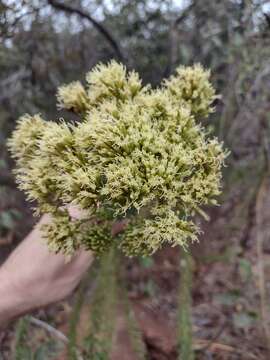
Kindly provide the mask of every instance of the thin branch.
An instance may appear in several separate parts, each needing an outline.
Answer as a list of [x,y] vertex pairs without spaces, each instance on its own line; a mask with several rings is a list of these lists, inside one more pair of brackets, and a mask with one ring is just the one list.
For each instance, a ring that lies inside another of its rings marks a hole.
[[268,26],[269,29],[270,27],[270,14],[268,13],[263,13],[264,16],[267,24]]
[[15,84],[23,79],[28,77],[29,76],[29,72],[24,65],[18,71],[14,72],[13,72],[5,78],[0,82],[0,86],[4,92],[5,89],[4,88],[9,86]]
[[212,344],[217,342],[217,341],[220,337],[228,325],[228,323],[227,319],[225,319],[222,324],[218,331],[217,332],[211,340],[209,340],[209,343],[205,345],[205,347],[200,350],[204,352],[205,352],[211,348]]
[[61,332],[53,327],[49,324],[32,316],[28,316],[30,317],[27,317],[30,323],[37,326],[42,328],[59,340],[66,344],[69,342],[68,338]]
[[[69,342],[69,339],[61,332],[53,327],[49,324],[43,321],[32,316],[28,316],[27,318],[31,324],[42,328],[53,336],[61,341],[66,344],[70,343]],[[78,360],[83,360],[83,358],[78,349],[76,349],[76,353],[77,357]]]
[[170,48],[169,53],[169,59],[168,64],[164,73],[165,77],[171,74],[172,69],[176,62],[177,58],[177,45],[178,41],[177,34],[178,31],[177,28],[180,23],[185,20],[196,3],[192,2],[189,6],[184,9],[184,10],[172,23],[169,35]]
[[177,18],[176,19],[174,23],[174,27],[178,26],[181,22],[185,20],[185,19],[189,14],[189,13],[195,5],[195,2],[193,2],[186,8],[185,8],[181,15]]
[[73,6],[74,5],[65,4],[56,0],[48,0],[48,3],[53,7],[58,10],[60,10],[70,14],[76,14],[80,16],[80,17],[88,20],[94,27],[100,33],[101,33],[111,46],[115,53],[117,57],[120,61],[124,62],[124,56],[117,42],[107,29],[106,29],[104,25],[101,24],[97,21],[89,14],[83,10]]

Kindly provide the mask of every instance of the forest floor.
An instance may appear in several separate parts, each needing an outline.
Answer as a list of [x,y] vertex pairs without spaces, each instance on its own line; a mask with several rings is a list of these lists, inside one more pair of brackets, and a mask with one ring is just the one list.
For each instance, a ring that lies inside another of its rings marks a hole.
[[[233,237],[228,238],[229,229],[227,227],[228,221],[225,209],[221,207],[214,210],[210,221],[203,224],[204,232],[199,243],[192,246],[194,265],[194,274],[192,295],[193,301],[192,308],[193,340],[197,360],[210,360],[215,359],[226,360],[243,359],[266,360],[270,358],[262,325],[269,320],[260,318],[260,293],[258,275],[256,244],[251,238],[243,249]],[[124,277],[128,288],[128,295],[146,346],[149,360],[177,360],[177,322],[179,290],[179,249],[168,247],[154,255],[153,258],[126,260]],[[33,314],[34,319],[41,319],[43,326],[30,321],[25,339],[30,348],[39,349],[39,354],[49,354],[52,348],[55,350],[55,356],[41,355],[36,359],[45,359],[64,360],[68,358],[66,349],[55,330],[67,336],[69,329],[70,315],[74,306],[74,295],[68,299],[50,307],[38,311]],[[125,319],[120,305],[117,313],[116,330],[111,360],[136,360],[127,332]],[[14,323],[0,336],[0,360],[17,360],[17,355],[15,356],[18,331]],[[89,312],[87,304],[81,306],[77,329],[77,339],[78,347],[85,331]],[[264,254],[265,278],[270,280],[270,253],[265,249]],[[1,256],[3,260],[14,245],[2,241]],[[91,292],[88,288],[84,296],[91,297]],[[53,328],[45,329],[44,324],[50,324]],[[32,359],[26,355],[19,360]],[[266,288],[270,284],[266,282]]]

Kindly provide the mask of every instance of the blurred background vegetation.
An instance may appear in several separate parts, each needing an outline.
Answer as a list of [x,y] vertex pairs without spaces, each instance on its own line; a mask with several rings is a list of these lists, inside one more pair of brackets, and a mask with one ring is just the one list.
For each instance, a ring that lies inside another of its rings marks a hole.
[[[5,145],[19,115],[26,112],[31,114],[39,112],[48,118],[71,117],[68,113],[56,111],[55,94],[58,85],[79,79],[99,61],[105,62],[114,58],[139,72],[145,83],[158,85],[161,79],[170,75],[178,64],[188,65],[199,62],[211,70],[212,80],[221,97],[216,103],[216,111],[208,121],[209,129],[224,142],[230,153],[224,173],[224,194],[219,200],[221,206],[208,210],[211,220],[202,224],[204,230],[200,243],[191,249],[193,257],[192,268],[193,278],[192,297],[180,290],[183,283],[191,280],[179,265],[179,249],[164,249],[152,258],[119,261],[118,256],[110,254],[94,267],[74,296],[45,310],[40,310],[12,325],[0,338],[0,359],[128,359],[232,359],[270,359],[270,310],[269,306],[270,270],[270,176],[270,2],[266,0],[26,0],[0,0],[0,262],[4,261],[9,253],[31,228],[34,223],[29,206],[25,202],[24,196],[16,188],[12,174],[13,165]],[[176,325],[182,309],[191,316],[194,354],[180,357],[178,349],[180,328]]]

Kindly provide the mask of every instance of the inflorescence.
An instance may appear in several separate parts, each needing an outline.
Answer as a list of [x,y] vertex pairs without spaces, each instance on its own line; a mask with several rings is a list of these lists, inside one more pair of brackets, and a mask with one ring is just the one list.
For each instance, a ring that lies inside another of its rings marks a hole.
[[[17,163],[16,176],[20,188],[25,191],[30,201],[35,201],[37,213],[50,213],[53,221],[42,228],[50,249],[69,255],[79,248],[90,249],[99,254],[105,251],[114,243],[128,256],[151,254],[168,242],[171,246],[180,245],[186,248],[189,242],[197,241],[199,230],[193,219],[196,213],[202,214],[201,206],[214,202],[220,192],[221,170],[226,153],[216,138],[209,138],[208,132],[198,121],[213,111],[211,105],[216,97],[215,92],[209,81],[209,73],[199,65],[178,68],[175,75],[166,80],[156,89],[144,85],[135,71],[128,72],[124,66],[113,61],[107,65],[99,64],[86,75],[86,88],[79,81],[60,87],[57,96],[59,107],[77,113],[81,120],[72,123],[45,121],[38,115],[25,115],[21,117],[9,142],[10,150]],[[130,220],[123,234],[112,238],[111,231],[112,222],[125,218]],[[72,203],[84,211],[83,219],[72,219],[66,207]]]

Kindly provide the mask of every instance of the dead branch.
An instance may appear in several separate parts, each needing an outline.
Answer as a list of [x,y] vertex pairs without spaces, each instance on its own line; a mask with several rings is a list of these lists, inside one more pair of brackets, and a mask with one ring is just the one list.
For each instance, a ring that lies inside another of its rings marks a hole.
[[268,26],[269,29],[270,27],[270,14],[268,13],[263,13],[264,16],[267,24]]
[[61,332],[53,327],[49,324],[43,321],[32,316],[29,316],[28,318],[30,323],[37,326],[42,328],[52,335],[56,338],[60,340],[64,343],[67,344],[69,341],[67,337]]
[[[64,343],[64,344],[68,344],[69,343],[69,339],[67,338],[65,334],[64,334],[60,331],[49,324],[43,321],[32,316],[29,316],[27,317],[30,323],[34,325],[42,328],[52,336],[53,336]],[[83,358],[79,351],[76,348],[76,353],[78,360],[83,360]]]
[[65,4],[56,0],[48,0],[48,3],[53,7],[58,10],[63,11],[69,14],[75,14],[89,21],[98,32],[103,35],[114,51],[117,57],[121,62],[125,62],[125,59],[121,50],[120,47],[115,39],[106,28],[106,27],[97,21],[89,14],[83,10],[79,8],[72,6],[74,5]]
[[178,33],[178,25],[185,20],[194,6],[195,4],[194,2],[190,2],[192,3],[186,8],[184,10],[173,22],[171,26],[170,33],[169,32],[170,42],[169,59],[167,67],[165,71],[165,76],[166,76],[170,75],[171,71],[177,60],[177,45],[178,41],[177,37]]

